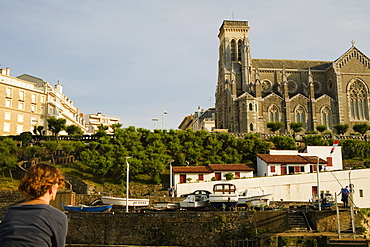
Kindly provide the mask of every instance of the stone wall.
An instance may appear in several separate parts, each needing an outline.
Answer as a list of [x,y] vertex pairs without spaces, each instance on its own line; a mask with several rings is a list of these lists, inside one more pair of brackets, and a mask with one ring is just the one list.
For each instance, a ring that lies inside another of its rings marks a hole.
[[255,234],[255,227],[260,230],[272,232],[278,232],[286,230],[287,213],[282,211],[268,212],[199,212],[179,211],[177,212],[126,213],[77,213],[71,212],[67,213],[69,221],[69,230],[67,239],[67,243],[80,244],[114,244],[143,245],[161,245],[202,246],[222,246],[231,239],[244,239]]

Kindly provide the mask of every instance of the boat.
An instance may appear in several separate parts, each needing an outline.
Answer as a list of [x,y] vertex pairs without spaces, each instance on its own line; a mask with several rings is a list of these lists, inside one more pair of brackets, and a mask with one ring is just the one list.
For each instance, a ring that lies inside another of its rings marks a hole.
[[115,205],[126,206],[126,199],[128,202],[128,206],[131,207],[148,207],[149,205],[149,199],[144,199],[128,198],[128,200],[125,198],[112,197],[108,196],[105,196],[100,198],[104,205],[105,204],[111,204]]
[[[325,208],[330,208],[330,207],[335,205],[335,198],[332,194],[327,192],[328,193],[321,193],[320,196],[320,207]],[[313,195],[311,200],[312,200],[314,207],[318,207],[319,205],[319,199],[318,201],[319,196],[316,194],[314,195]]]
[[180,202],[180,208],[187,209],[205,208],[206,207],[209,205],[209,198],[205,195],[199,195],[191,194],[187,196],[187,197],[184,201]]
[[95,206],[79,205],[70,205],[64,206],[64,210],[67,211],[84,212],[109,212],[112,208],[113,205],[111,204],[109,205],[99,205]]
[[166,211],[166,210],[170,211],[174,211],[180,209],[180,204],[177,202],[154,202],[153,205],[153,209],[155,210],[162,211]]
[[209,200],[211,207],[218,208],[226,209],[237,206],[238,201],[238,197],[236,187],[234,184],[230,183],[218,183],[213,186],[213,194],[209,194]]
[[248,189],[243,192],[243,193],[239,195],[238,200],[237,206],[257,207],[261,207],[268,206],[269,204],[269,198],[266,198],[272,194],[260,194],[260,190],[256,189]]

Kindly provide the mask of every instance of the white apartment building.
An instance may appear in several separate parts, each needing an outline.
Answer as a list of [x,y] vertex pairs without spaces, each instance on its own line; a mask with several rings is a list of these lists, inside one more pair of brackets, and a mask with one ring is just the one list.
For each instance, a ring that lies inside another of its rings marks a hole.
[[33,133],[34,126],[44,126],[45,135],[49,135],[52,133],[47,130],[47,119],[53,116],[57,118],[66,118],[66,125],[77,125],[85,132],[84,115],[73,105],[73,101],[63,94],[63,89],[62,85],[58,83],[54,88],[47,82],[39,78],[26,74],[16,77],[10,76],[10,68],[0,69],[0,136],[17,135],[23,132],[29,132]]
[[87,128],[86,131],[87,134],[94,134],[98,130],[98,126],[103,125],[108,127],[107,133],[110,134],[114,133],[113,132],[112,125],[115,124],[119,123],[120,119],[116,116],[110,116],[101,114],[103,113],[98,112],[97,114],[88,114],[85,116],[86,128]]

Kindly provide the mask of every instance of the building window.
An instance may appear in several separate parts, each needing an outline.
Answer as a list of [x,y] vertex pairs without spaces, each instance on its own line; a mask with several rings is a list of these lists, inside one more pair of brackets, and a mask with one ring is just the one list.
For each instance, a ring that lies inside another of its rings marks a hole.
[[200,181],[204,181],[204,174],[198,174],[198,180]]
[[249,105],[249,110],[252,111],[253,111],[253,104],[251,102]]
[[10,99],[6,99],[5,105],[7,106],[5,107],[12,107],[12,100]]
[[327,166],[328,166],[332,167],[333,165],[333,157],[328,157],[326,158],[327,162]]
[[11,113],[9,112],[5,112],[4,115],[4,120],[11,120]]
[[235,40],[232,40],[231,43],[231,61],[236,61],[236,44]]
[[279,120],[279,110],[277,106],[276,105],[272,105],[269,110],[269,121],[272,122],[278,122]]
[[359,196],[362,197],[363,197],[363,189],[359,189]]
[[250,127],[250,131],[254,131],[253,124],[251,123],[249,127]]
[[368,119],[367,108],[367,90],[364,84],[360,80],[356,80],[349,84],[348,92],[347,92],[350,104],[350,110],[351,118],[355,120],[366,120]]
[[25,92],[21,90],[20,92],[19,90],[19,100],[24,101],[25,99]]
[[33,93],[31,97],[31,99],[32,103],[36,103],[37,102],[36,99],[36,94]]
[[12,98],[13,89],[9,87],[7,87],[6,90],[6,97],[8,98]]
[[36,109],[36,105],[31,105],[31,112],[36,112],[37,108]]
[[45,96],[41,96],[40,100],[42,102],[40,103],[45,103]]
[[270,166],[270,172],[276,172],[276,167],[274,166]]
[[303,106],[300,106],[296,108],[295,113],[295,120],[296,122],[300,122],[304,125],[301,126],[304,128],[306,128],[306,117],[305,108],[304,110]]
[[24,110],[24,106],[25,106],[24,102],[18,102],[18,109],[20,110]]
[[17,133],[18,134],[19,134],[23,132],[23,125],[17,125],[17,131],[16,129]]
[[305,167],[304,166],[300,166],[300,172],[305,172]]
[[24,120],[24,115],[19,114],[18,117],[18,122],[23,122]]
[[237,52],[238,56],[237,60],[240,61],[242,60],[242,49],[243,45],[241,40],[239,40],[238,43],[238,51]]
[[240,178],[240,172],[235,172],[235,178]]
[[10,123],[4,123],[3,127],[3,131],[6,132],[10,132]]
[[332,116],[331,111],[329,107],[325,106],[326,107],[322,108],[321,112],[322,124],[326,126],[330,129],[332,129]]

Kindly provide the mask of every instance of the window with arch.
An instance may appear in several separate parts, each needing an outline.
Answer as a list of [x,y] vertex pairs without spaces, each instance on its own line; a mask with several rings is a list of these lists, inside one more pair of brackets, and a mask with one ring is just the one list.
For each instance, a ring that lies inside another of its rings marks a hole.
[[300,122],[304,125],[301,127],[306,128],[306,112],[304,108],[302,107],[304,106],[298,106],[295,110],[295,120],[296,122]]
[[332,114],[330,108],[327,106],[326,106],[322,108],[321,113],[321,119],[322,125],[326,125],[328,129],[332,129]]
[[269,121],[272,122],[278,122],[279,120],[279,109],[276,105],[272,105],[269,110]]
[[350,84],[348,88],[348,95],[350,103],[350,114],[352,119],[357,120],[367,120],[368,118],[367,96],[367,90],[363,82],[359,81],[360,80],[356,80],[351,83]]
[[241,61],[242,55],[242,47],[243,47],[241,39],[240,41],[239,39],[238,43],[237,60],[240,61]]
[[251,123],[249,127],[250,127],[250,131],[254,131],[253,124]]
[[232,61],[236,61],[236,44],[235,40],[232,40],[231,43],[231,59]]
[[249,103],[249,110],[252,111],[253,111],[253,104],[251,103]]

